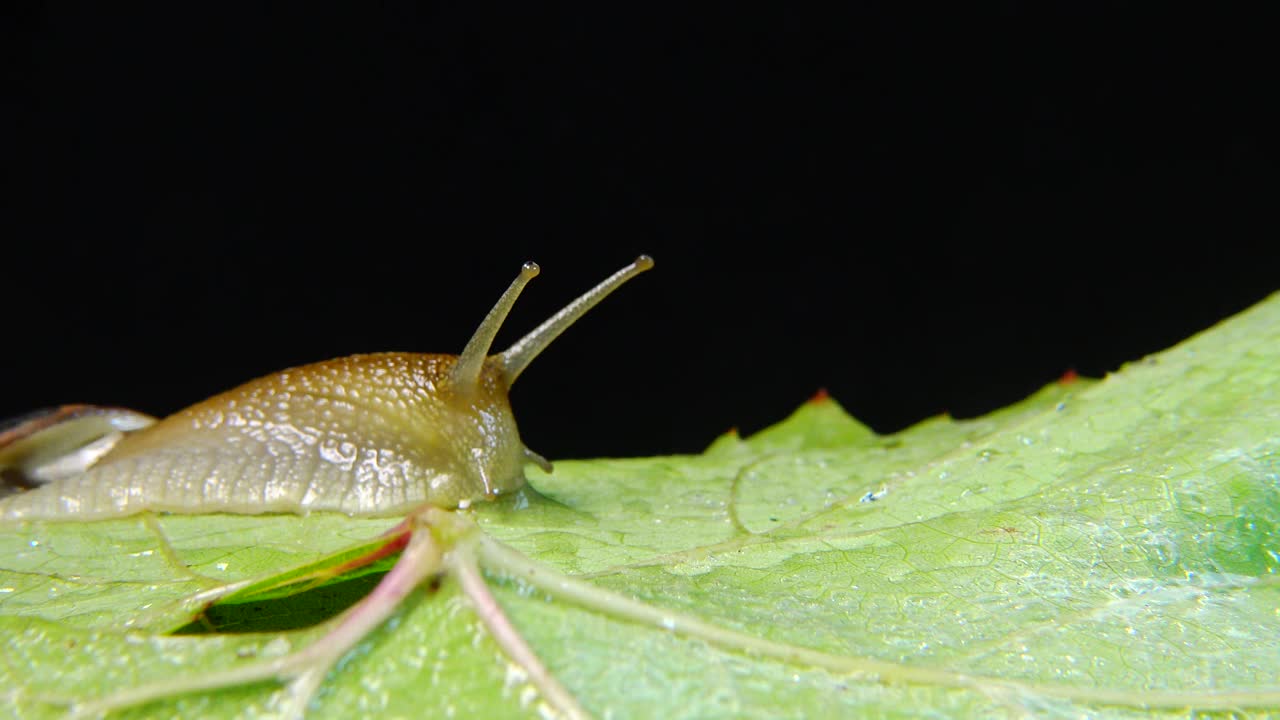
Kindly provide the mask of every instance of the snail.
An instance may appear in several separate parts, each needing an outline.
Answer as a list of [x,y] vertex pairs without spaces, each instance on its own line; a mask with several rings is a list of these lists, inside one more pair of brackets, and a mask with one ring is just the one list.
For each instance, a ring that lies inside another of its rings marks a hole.
[[354,355],[288,369],[251,381],[159,420],[122,410],[75,405],[28,418],[0,433],[0,466],[34,488],[0,499],[0,520],[105,519],[152,511],[176,513],[301,513],[331,511],[364,516],[395,516],[427,504],[440,508],[456,508],[516,490],[525,483],[524,465],[530,462],[549,472],[551,463],[522,444],[508,398],[509,387],[555,338],[610,293],[654,263],[643,255],[572,302],[500,354],[488,355],[493,340],[521,291],[540,269],[527,262],[458,355],[396,352]]
[[[301,718],[328,670],[362,638],[385,621],[405,597],[428,578],[443,572],[457,577],[480,618],[502,650],[524,670],[557,715],[575,719],[589,716],[541,663],[498,606],[480,576],[477,553],[484,533],[459,509],[522,487],[526,462],[550,472],[551,464],[521,442],[507,395],[512,384],[550,343],[606,296],[654,263],[644,254],[576,299],[503,352],[489,356],[490,345],[522,290],[540,269],[527,262],[458,355],[396,352],[354,355],[292,368],[256,379],[161,419],[121,408],[73,405],[32,413],[0,426],[0,496],[0,521],[52,520],[90,521],[139,515],[154,524],[151,513],[297,513],[332,511],[364,516],[402,516],[377,548],[345,562],[343,567],[362,567],[391,552],[401,555],[370,594],[327,622],[328,631],[301,650],[217,672],[196,674],[118,690],[104,697],[69,701],[72,717],[91,717],[172,695],[267,680],[287,685],[285,717]],[[199,593],[207,603],[243,587],[242,581]]]

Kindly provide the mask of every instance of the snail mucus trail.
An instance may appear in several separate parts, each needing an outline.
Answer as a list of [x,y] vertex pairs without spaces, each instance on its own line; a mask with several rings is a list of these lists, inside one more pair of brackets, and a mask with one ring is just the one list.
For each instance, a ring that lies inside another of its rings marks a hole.
[[387,538],[404,546],[399,559],[369,595],[328,622],[331,627],[318,641],[287,655],[218,672],[125,689],[91,701],[69,701],[74,716],[92,716],[170,696],[272,679],[286,684],[284,716],[301,718],[329,668],[363,637],[380,625],[421,581],[445,572],[456,577],[488,631],[510,659],[522,667],[550,707],[563,717],[588,717],[573,696],[546,670],[491,596],[476,564],[481,532],[465,515],[450,511],[522,487],[526,461],[550,471],[550,464],[521,442],[508,400],[509,386],[556,337],[619,286],[654,265],[643,255],[572,302],[500,354],[489,355],[490,345],[524,286],[540,272],[536,263],[526,263],[459,355],[406,353],[356,355],[293,368],[254,380],[159,420],[121,409],[72,406],[28,417],[0,431],[0,470],[17,475],[28,489],[0,499],[0,521],[90,521],[155,512],[189,514],[336,511],[353,515],[408,516]]

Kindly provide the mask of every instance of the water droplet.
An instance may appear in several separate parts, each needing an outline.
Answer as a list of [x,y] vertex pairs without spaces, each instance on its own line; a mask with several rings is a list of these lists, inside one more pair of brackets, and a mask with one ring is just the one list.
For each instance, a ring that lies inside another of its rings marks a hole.
[[41,544],[39,540],[37,540],[33,539],[28,542],[29,547],[39,547]]
[[227,562],[219,562],[215,564],[215,568],[220,571],[226,571],[229,565]]
[[291,649],[291,645],[289,641],[282,637],[277,637],[264,645],[261,649],[261,654],[265,656],[282,656],[288,653]]
[[519,694],[519,702],[522,708],[528,708],[538,697],[537,689],[530,685],[522,688]]

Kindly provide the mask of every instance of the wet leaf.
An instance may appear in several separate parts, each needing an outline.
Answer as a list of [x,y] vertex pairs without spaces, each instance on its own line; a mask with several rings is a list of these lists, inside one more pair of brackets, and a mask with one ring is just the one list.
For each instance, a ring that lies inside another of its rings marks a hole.
[[[877,675],[771,660],[570,604],[505,577],[491,577],[496,596],[536,651],[587,708],[602,717],[1045,716],[1175,717],[1190,707],[1280,709],[1280,295],[1176,348],[1131,364],[1102,381],[1057,382],[1019,404],[973,421],[934,418],[896,435],[880,437],[852,419],[831,399],[815,398],[782,423],[749,438],[721,437],[703,455],[559,463],[553,476],[530,471],[535,488],[472,511],[486,533],[543,563],[656,607],[701,618],[725,630],[839,658],[880,660],[892,668],[937,670],[965,683],[930,682],[891,670]],[[172,516],[91,523],[38,523],[0,529],[0,629],[7,649],[0,672],[6,702],[28,717],[58,717],[61,709],[41,699],[86,697],[180,673],[202,673],[303,646],[316,629],[172,636],[220,596],[223,629],[272,627],[273,617],[332,614],[367,590],[369,580],[322,572],[379,547],[395,522],[318,514],[310,517]],[[455,584],[427,588],[334,669],[313,707],[313,717],[536,717],[537,697],[481,629]],[[252,717],[269,715],[280,688],[268,683],[159,702],[122,713],[121,717]]]

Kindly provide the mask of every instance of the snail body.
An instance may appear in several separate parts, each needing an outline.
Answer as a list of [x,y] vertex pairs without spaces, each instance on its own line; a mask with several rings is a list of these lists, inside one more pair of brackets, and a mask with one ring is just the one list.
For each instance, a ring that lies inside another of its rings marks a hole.
[[[0,519],[97,519],[126,516],[145,511],[184,513],[242,513],[334,511],[355,515],[401,515],[425,503],[448,509],[513,491],[525,483],[523,466],[530,461],[550,471],[550,464],[522,444],[508,398],[509,387],[537,355],[566,328],[621,284],[652,266],[652,260],[643,255],[570,304],[501,354],[488,355],[492,340],[522,289],[539,269],[527,262],[460,354],[386,353],[354,355],[292,368],[248,382],[139,429],[120,434],[110,449],[92,456],[84,468],[0,501]],[[39,446],[39,435],[20,438],[28,445]]]

